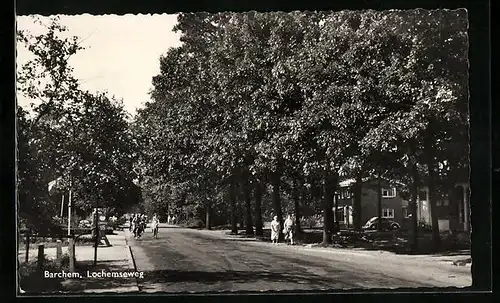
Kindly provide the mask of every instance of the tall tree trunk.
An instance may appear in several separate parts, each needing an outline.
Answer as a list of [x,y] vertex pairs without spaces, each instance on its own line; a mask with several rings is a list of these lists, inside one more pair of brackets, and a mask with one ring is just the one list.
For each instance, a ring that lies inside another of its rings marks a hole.
[[377,215],[378,219],[377,224],[377,229],[378,231],[382,231],[382,194],[381,179],[379,174],[377,182],[377,194],[378,198],[377,203]]
[[211,228],[212,223],[211,221],[212,203],[212,201],[211,200],[207,200],[206,203],[206,221],[205,223],[206,229],[210,230]]
[[281,207],[280,188],[280,175],[277,173],[273,173],[271,177],[272,181],[273,193],[272,198],[273,196],[273,202],[275,213],[280,224],[279,240],[282,240],[283,236],[282,237],[283,221],[283,216]]
[[258,182],[255,182],[254,190],[255,202],[255,235],[258,236],[263,236],[262,212],[261,208],[262,200],[262,187],[261,183],[257,181]]
[[230,201],[231,211],[231,233],[236,234],[238,233],[237,222],[237,218],[236,197],[236,190],[234,180],[231,180],[229,190]]
[[433,123],[431,121],[428,126],[428,131],[424,139],[424,146],[426,155],[428,175],[428,191],[429,189],[428,197],[431,217],[432,233],[433,247],[435,251],[439,250],[441,245],[441,241],[440,237],[436,205],[436,183],[437,179],[436,170],[436,165],[434,143]]
[[419,182],[419,177],[417,168],[416,164],[412,164],[411,171],[411,179],[412,185],[411,183],[410,201],[409,205],[411,217],[410,224],[410,237],[409,241],[411,250],[415,252],[418,248],[418,224],[417,205]]
[[335,189],[331,192],[333,192],[334,210],[333,216],[334,218],[334,227],[332,231],[335,233],[339,231],[339,227],[340,225],[338,215],[338,199],[336,195],[335,194],[336,190],[334,186],[333,188]]
[[245,204],[245,225],[246,229],[245,231],[246,235],[252,235],[254,234],[252,217],[251,196],[250,182],[249,181],[248,176],[244,176],[243,185],[243,189],[242,187]]
[[361,209],[362,201],[361,203],[362,195],[362,179],[361,174],[357,174],[356,177],[356,181],[354,185],[354,189],[353,218],[353,222],[354,230],[359,231],[360,231],[362,226],[361,217]]
[[245,215],[244,206],[241,199],[241,197],[240,195],[240,199],[237,200],[238,214],[239,225],[239,229],[240,229],[244,228],[245,224]]
[[323,233],[323,240],[322,244],[327,245],[332,243],[333,219],[333,200],[335,189],[336,178],[333,177],[330,172],[326,172],[324,178],[323,204],[323,226],[324,224]]
[[295,179],[293,182],[292,195],[294,202],[295,227],[297,236],[301,235],[302,229],[301,231],[300,218],[301,214],[300,213],[300,207],[299,186],[299,182]]

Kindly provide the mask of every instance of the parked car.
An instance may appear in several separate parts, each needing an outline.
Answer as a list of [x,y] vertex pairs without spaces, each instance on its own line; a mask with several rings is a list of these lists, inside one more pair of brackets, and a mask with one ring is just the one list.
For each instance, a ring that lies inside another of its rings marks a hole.
[[[382,218],[381,222],[383,231],[384,230],[392,230],[400,228],[400,224],[394,221],[390,220],[386,218]],[[364,230],[376,230],[378,226],[378,221],[379,223],[378,217],[372,217],[372,218],[368,220],[364,226],[361,228]]]
[[116,230],[121,230],[123,229],[122,226],[127,223],[127,219],[124,217],[119,217],[121,218],[116,218],[116,220],[111,220],[108,222],[108,226],[113,229]]
[[91,222],[88,220],[82,220],[80,221],[78,226],[82,228],[91,228],[92,226]]

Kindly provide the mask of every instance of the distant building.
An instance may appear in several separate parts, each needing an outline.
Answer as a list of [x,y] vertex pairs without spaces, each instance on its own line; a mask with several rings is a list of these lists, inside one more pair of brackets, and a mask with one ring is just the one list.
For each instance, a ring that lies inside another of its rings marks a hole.
[[[470,191],[468,182],[457,183],[450,192],[444,198],[436,200],[436,206],[439,229],[443,231],[451,230],[456,231],[470,231],[470,200],[469,202]],[[406,185],[400,182],[384,179],[381,180],[382,196],[382,217],[387,218],[399,223],[403,227],[410,227],[410,213],[408,200],[402,197],[401,194],[406,189]],[[338,201],[337,217],[341,225],[348,228],[353,226],[353,220],[352,216],[354,199],[353,188],[355,182],[354,178],[340,182],[335,196]],[[378,182],[376,178],[363,178],[361,201],[361,225],[365,224],[370,218],[377,216],[378,198]],[[417,220],[430,226],[431,224],[431,213],[428,198],[428,187],[420,187],[417,199]]]
[[[401,197],[401,189],[406,186],[399,182],[385,179],[381,179],[380,184],[382,191],[382,217],[398,222],[402,226],[404,226],[409,213],[407,209],[409,203]],[[337,217],[342,227],[353,227],[353,219],[352,215],[354,199],[353,188],[355,181],[353,178],[340,182],[335,197],[338,203]],[[365,178],[362,180],[361,201],[361,224],[363,225],[370,219],[377,216],[378,208],[378,182],[377,178]]]
[[[468,182],[458,182],[448,194],[445,198],[436,200],[436,207],[439,229],[443,231],[451,230],[456,231],[470,231],[470,187]],[[431,226],[431,212],[428,203],[428,188],[423,186],[420,190],[418,208],[418,216],[419,220]]]

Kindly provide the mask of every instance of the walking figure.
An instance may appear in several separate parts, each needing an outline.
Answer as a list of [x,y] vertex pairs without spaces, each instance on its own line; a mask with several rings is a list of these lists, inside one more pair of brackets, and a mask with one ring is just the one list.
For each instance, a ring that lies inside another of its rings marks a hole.
[[139,230],[138,232],[139,228],[139,218],[138,214],[135,214],[132,221],[133,227],[134,238],[137,238],[138,236]]
[[143,232],[145,228],[145,218],[144,214],[140,215],[139,214],[137,221],[137,238],[141,238]]
[[294,233],[294,223],[292,218],[291,215],[288,215],[287,218],[284,223],[284,228],[283,232],[285,236],[285,240],[290,240],[290,244],[293,245],[294,243],[293,239]]
[[133,228],[133,215],[134,217],[133,213],[131,216],[130,214],[129,221],[129,231],[132,232]]
[[157,216],[155,214],[152,219],[152,224],[153,238],[155,238],[156,239],[158,235],[159,220]]
[[272,222],[271,223],[271,240],[273,244],[278,244],[278,240],[280,231],[280,224],[278,221],[278,217],[276,216],[274,216],[274,218]]

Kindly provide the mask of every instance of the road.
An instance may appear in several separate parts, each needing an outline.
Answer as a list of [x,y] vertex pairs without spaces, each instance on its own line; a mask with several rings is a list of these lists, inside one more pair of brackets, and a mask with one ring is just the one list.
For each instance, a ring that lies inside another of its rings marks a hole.
[[447,287],[463,287],[471,285],[472,281],[469,267],[454,266],[444,262],[438,262],[429,258],[396,255],[383,252],[359,252],[342,249],[310,248],[302,246],[275,245],[250,239],[227,235],[221,231],[209,231],[178,228],[160,228],[158,239],[153,239],[149,228],[141,239],[136,240],[128,234],[127,240],[132,249],[133,255],[138,271],[144,271],[144,279],[139,280],[139,286],[143,292],[166,292],[170,293],[187,292],[258,291],[305,290],[329,290],[381,288]]

